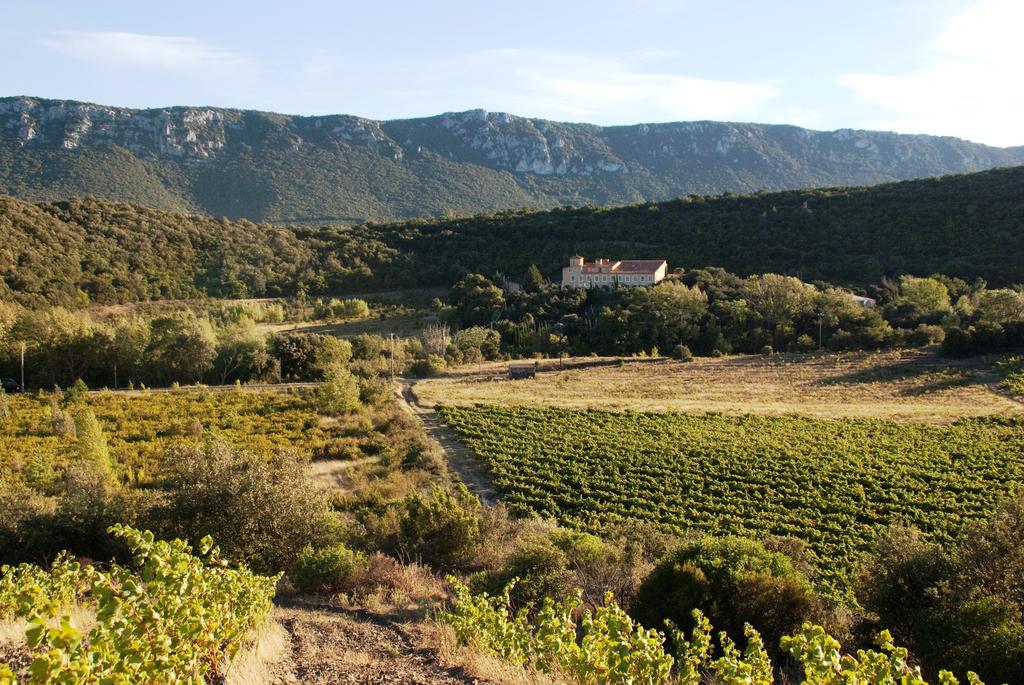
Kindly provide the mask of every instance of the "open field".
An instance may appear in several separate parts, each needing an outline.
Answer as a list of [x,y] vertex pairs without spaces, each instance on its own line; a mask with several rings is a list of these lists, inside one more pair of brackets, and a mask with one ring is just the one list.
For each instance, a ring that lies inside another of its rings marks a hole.
[[893,523],[913,524],[939,543],[950,543],[968,524],[990,515],[999,501],[1016,490],[1024,476],[1024,418],[969,418],[945,425],[866,419],[822,419],[792,416],[651,413],[477,405],[440,407],[439,414],[489,467],[504,500],[510,507],[552,517],[577,528],[595,530],[624,519],[650,520],[669,530],[735,534],[760,539],[767,535],[791,536],[807,542],[824,586],[843,592],[847,575],[880,529]]
[[320,321],[268,323],[260,324],[259,329],[272,334],[292,332],[313,333],[331,335],[339,337],[350,337],[361,334],[388,335],[393,334],[399,337],[412,337],[418,334],[424,326],[433,321],[434,317],[430,314],[418,312],[385,315],[382,319],[378,316],[335,322]]
[[627,359],[621,364],[613,359],[580,358],[566,361],[566,366],[589,365],[558,371],[558,361],[544,360],[536,379],[507,381],[504,363],[490,363],[417,383],[414,390],[423,404],[467,405],[475,403],[670,412],[785,415],[794,414],[823,418],[882,418],[944,424],[964,417],[1024,414],[1024,405],[998,384],[1002,377],[986,359],[950,360],[925,351],[900,351],[896,352],[699,358],[687,363],[661,359]]

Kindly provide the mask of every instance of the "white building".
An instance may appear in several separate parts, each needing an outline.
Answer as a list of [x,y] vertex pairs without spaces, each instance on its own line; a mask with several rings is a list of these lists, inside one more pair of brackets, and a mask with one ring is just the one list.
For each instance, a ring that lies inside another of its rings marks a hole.
[[569,263],[562,271],[562,287],[611,287],[617,284],[623,286],[651,286],[663,280],[667,273],[667,260],[614,260],[599,258],[592,262],[585,262],[584,257],[577,255],[570,258]]

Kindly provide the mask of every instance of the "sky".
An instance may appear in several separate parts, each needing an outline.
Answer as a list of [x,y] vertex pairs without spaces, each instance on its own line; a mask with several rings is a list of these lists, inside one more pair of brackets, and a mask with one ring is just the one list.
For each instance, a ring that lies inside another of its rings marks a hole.
[[349,2],[180,0],[170,3],[119,0],[19,2],[0,0],[4,20],[0,28],[0,95],[28,95],[133,107],[184,105],[260,109],[292,114],[352,114],[378,119],[405,118],[478,108],[544,118],[606,125],[705,119],[792,124],[816,129],[857,128],[955,136],[997,146],[1024,145],[1024,0],[519,0],[515,3],[459,0]]

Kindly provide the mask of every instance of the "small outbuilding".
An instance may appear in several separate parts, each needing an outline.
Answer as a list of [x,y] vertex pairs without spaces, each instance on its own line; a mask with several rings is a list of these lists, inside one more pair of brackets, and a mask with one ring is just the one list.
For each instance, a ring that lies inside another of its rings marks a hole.
[[513,362],[508,365],[508,378],[513,380],[517,379],[532,378],[536,376],[538,365],[536,361],[531,362]]

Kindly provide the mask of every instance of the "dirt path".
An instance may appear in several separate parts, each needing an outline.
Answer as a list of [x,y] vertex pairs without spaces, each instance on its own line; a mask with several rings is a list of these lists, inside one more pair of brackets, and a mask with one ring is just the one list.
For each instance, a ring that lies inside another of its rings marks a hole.
[[452,430],[444,426],[434,410],[419,404],[413,389],[415,381],[404,379],[399,379],[398,395],[404,407],[421,421],[427,434],[439,445],[445,456],[450,469],[485,506],[493,506],[498,501],[498,493],[484,467],[470,450],[459,441]]
[[286,630],[290,641],[290,652],[278,668],[275,682],[320,685],[355,683],[369,685],[485,685],[485,681],[471,677],[459,670],[442,665],[431,651],[417,647],[401,624],[388,618],[361,612],[348,611],[329,606],[302,606],[276,607],[275,618]]

